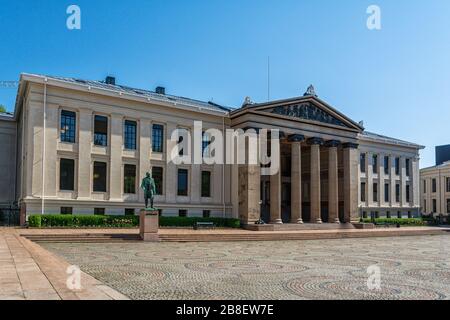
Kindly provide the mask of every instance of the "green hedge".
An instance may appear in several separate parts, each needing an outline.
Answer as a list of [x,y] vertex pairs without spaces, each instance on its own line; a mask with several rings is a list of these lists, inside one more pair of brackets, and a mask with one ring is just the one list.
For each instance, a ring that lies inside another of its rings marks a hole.
[[[93,227],[116,228],[120,228],[135,227],[139,226],[139,216],[120,216],[82,215],[31,215],[28,220],[29,226],[34,228],[63,227],[73,228],[82,227]],[[160,227],[192,227],[197,222],[213,222],[217,227],[240,228],[240,220],[236,219],[216,218],[205,218],[183,217],[160,217]]]
[[[394,218],[377,218],[379,219],[375,219],[375,224],[386,224],[397,225],[397,224],[405,226],[424,226],[428,225],[428,222],[423,220],[419,218],[410,218],[406,219]],[[372,219],[368,218],[370,219],[364,219],[365,224],[366,223],[372,223]]]
[[164,217],[160,217],[160,227],[191,227],[197,222],[213,222],[216,227],[240,228],[240,219],[215,218],[185,217],[166,217],[162,216]]
[[83,215],[31,215],[28,221],[30,227],[74,227],[72,228],[81,227],[107,227],[116,228],[137,227],[139,224],[139,216],[119,216]]

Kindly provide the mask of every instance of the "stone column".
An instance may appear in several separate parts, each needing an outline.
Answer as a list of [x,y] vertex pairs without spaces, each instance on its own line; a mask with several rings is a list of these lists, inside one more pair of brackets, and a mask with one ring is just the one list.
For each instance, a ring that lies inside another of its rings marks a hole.
[[301,162],[301,144],[304,140],[304,136],[300,135],[293,135],[289,137],[289,141],[292,142],[291,153],[291,213],[291,223],[301,224],[303,223],[302,214],[302,185]]
[[338,184],[338,151],[337,149],[340,143],[339,141],[333,140],[327,142],[329,157],[328,180],[328,188],[329,186],[328,195],[329,219],[329,223],[340,223],[339,216],[339,207]]
[[80,109],[79,116],[79,139],[78,143],[79,147],[78,174],[78,199],[90,199],[91,197],[92,184],[91,173],[91,167],[92,129],[92,117],[93,115],[92,110],[86,109]]
[[242,224],[253,224],[261,218],[260,192],[261,194],[260,185],[261,169],[259,164],[249,164],[249,143],[247,140],[245,144],[246,163],[238,166],[239,198],[239,217]]
[[354,143],[347,143],[343,145],[344,151],[344,205],[345,223],[356,223],[359,221],[358,202],[357,195],[358,197],[358,171],[357,173],[358,165],[358,145]]
[[320,176],[320,146],[323,145],[323,140],[319,138],[311,138],[307,140],[311,147],[311,180],[310,185],[311,189],[310,194],[311,204],[310,208],[311,212],[311,223],[322,223],[321,216],[321,196],[320,183],[321,185]]
[[280,164],[279,171],[275,174],[270,176],[270,222],[273,224],[282,224],[281,211],[282,210],[281,205],[281,156],[280,154],[281,150],[279,150],[277,154],[271,154],[272,160]]

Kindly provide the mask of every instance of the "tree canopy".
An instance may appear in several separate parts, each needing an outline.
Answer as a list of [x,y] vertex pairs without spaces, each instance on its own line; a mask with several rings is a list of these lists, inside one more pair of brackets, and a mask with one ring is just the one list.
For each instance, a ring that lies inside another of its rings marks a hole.
[[0,113],[6,113],[7,111],[5,106],[1,104],[0,105]]

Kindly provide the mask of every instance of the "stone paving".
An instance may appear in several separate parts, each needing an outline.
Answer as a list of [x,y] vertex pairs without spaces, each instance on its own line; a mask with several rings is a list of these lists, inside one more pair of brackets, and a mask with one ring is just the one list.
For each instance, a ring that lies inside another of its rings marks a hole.
[[[83,270],[105,284],[114,288],[132,299],[196,299],[200,300],[219,299],[359,299],[450,299],[450,235],[430,236],[300,241],[204,243],[139,243],[93,244],[47,243],[41,245],[72,263],[79,265]],[[367,268],[375,264],[381,268],[381,290],[369,290],[367,286]]]
[[85,273],[81,273],[81,284],[82,288],[79,290],[70,290],[66,284],[68,276],[66,272],[69,265],[67,262],[45,250],[38,245],[18,235],[15,229],[4,228],[0,228],[0,300],[59,300],[63,299],[70,300],[108,300],[117,299],[124,300],[128,298],[115,290],[103,284]]

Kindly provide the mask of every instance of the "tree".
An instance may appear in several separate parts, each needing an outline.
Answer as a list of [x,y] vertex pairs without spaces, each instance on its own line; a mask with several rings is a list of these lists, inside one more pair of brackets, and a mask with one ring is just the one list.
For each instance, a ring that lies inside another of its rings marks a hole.
[[6,113],[7,111],[5,106],[1,104],[0,105],[0,113]]

